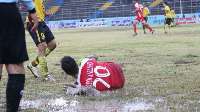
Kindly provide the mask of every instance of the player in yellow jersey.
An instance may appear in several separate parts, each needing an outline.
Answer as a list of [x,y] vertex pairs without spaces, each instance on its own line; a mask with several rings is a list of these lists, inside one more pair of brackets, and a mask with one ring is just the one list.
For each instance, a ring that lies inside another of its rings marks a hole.
[[176,15],[175,11],[172,9],[171,8],[172,21],[172,26],[176,26],[176,20],[175,22]]
[[[51,14],[52,13],[46,12],[45,13],[45,8],[43,2],[43,0],[33,0],[35,5],[37,15],[38,15],[39,20],[39,24],[37,30],[33,31],[31,31],[32,23],[33,22],[29,19],[27,19],[27,29],[36,45],[38,50],[38,55],[27,67],[32,73],[36,78],[40,77],[40,73],[43,79],[44,78],[46,80],[54,80],[54,79],[50,73],[49,73],[47,64],[46,57],[47,56],[56,48],[56,42],[54,38],[54,36],[49,28],[44,21],[45,21],[45,17]],[[38,67],[39,64],[39,69]]]
[[[148,8],[148,7],[145,6],[143,9],[143,15],[144,19],[146,22],[147,24],[148,20],[148,17],[150,13],[150,12]],[[143,24],[143,29],[145,35],[146,33],[145,26]]]
[[164,12],[165,17],[164,30],[165,33],[168,33],[166,28],[168,27],[169,31],[172,23],[172,18],[171,11],[170,7],[167,2],[163,2]]

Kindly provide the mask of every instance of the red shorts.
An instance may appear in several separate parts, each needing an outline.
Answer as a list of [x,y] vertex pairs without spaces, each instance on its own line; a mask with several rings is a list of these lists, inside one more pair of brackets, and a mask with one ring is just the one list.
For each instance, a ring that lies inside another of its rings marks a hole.
[[137,16],[136,17],[135,19],[141,22],[145,21],[144,17],[142,15],[141,17]]

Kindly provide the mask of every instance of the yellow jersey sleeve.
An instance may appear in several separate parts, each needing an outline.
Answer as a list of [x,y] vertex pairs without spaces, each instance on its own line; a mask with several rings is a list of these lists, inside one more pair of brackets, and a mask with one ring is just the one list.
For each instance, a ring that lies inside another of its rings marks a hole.
[[35,3],[35,7],[37,15],[38,15],[39,21],[44,21],[45,19],[45,8],[43,0],[35,0],[34,3]]
[[171,15],[173,19],[174,17],[175,19],[176,15],[174,10],[171,10]]
[[168,18],[172,18],[171,13],[169,6],[165,6],[164,10],[165,12],[165,17]]
[[150,14],[150,12],[148,8],[146,7],[144,7],[143,10],[143,16],[146,17]]

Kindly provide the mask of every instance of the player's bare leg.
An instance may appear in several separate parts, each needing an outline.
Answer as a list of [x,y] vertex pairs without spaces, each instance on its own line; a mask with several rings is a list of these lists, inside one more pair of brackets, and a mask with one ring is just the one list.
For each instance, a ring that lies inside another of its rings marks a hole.
[[145,22],[142,23],[145,28],[149,29],[149,33],[150,31],[153,35],[154,31],[150,26],[150,25]]
[[170,34],[171,30],[171,26],[172,28],[171,24],[169,25],[168,26],[168,31]]
[[48,72],[47,64],[45,56],[45,51],[47,47],[46,43],[45,42],[41,42],[43,43],[40,43],[37,45],[38,55],[35,60],[34,60],[27,66],[29,70],[33,73],[34,77],[36,78],[40,77],[39,71],[37,67],[39,64],[40,71],[42,76],[45,77],[47,72]]
[[8,74],[25,74],[25,71],[23,63],[19,63],[21,64],[6,64],[6,67]]
[[[46,48],[45,46],[45,50],[44,53],[45,51],[45,56],[47,56],[55,49],[57,45],[55,39],[54,39],[48,43],[47,46]],[[38,57],[36,57],[36,59],[32,61],[32,65],[34,66],[37,66],[39,64],[38,59]],[[44,49],[43,48],[43,50],[44,50]]]
[[[45,57],[44,53],[46,46],[47,46],[45,42],[41,42],[43,43],[39,43],[37,46],[38,55],[35,60],[32,61],[27,67],[32,73],[36,79],[37,78],[40,77],[39,70],[39,68],[37,66],[39,65],[39,61],[41,60],[38,60],[43,58],[41,57]],[[43,63],[42,66],[44,66]],[[41,71],[42,73],[42,70]]]
[[42,42],[42,43],[38,45],[38,54],[39,68],[41,74],[44,80],[46,80],[55,81],[51,74],[49,73],[46,59],[46,52],[47,46],[46,42]]
[[164,27],[164,33],[167,34],[167,24],[165,24]]
[[[46,55],[47,57],[56,47],[56,42],[54,38],[52,41],[51,41],[47,44],[44,42],[39,44],[38,47],[38,55],[35,60],[32,61],[30,66],[32,65],[33,67],[31,68],[35,67],[35,69],[39,64],[40,70],[40,71],[43,77],[48,78],[47,80],[53,80],[53,79],[49,72],[48,71],[47,63],[46,59]],[[38,75],[34,75],[36,78],[40,76]],[[37,72],[36,68],[34,71],[33,69],[32,71],[33,71]]]
[[165,24],[164,27],[164,33],[166,34],[170,32],[171,26],[172,25]]
[[[49,55],[56,47],[57,45],[55,39],[54,39],[47,44],[47,48],[45,50],[45,57]],[[53,75],[48,72],[46,78],[46,80],[56,81],[55,80],[52,76]]]
[[38,44],[37,48],[38,46],[38,58],[37,56],[38,60],[39,64],[38,62],[40,72],[42,77],[44,78],[47,77],[48,73],[48,69],[47,64],[45,53],[47,46],[46,42],[41,42],[43,43]]
[[[47,48],[46,46],[44,53],[45,51],[45,56],[47,56],[55,49],[57,45],[56,46],[56,42],[57,41],[53,40],[51,41],[47,44]],[[39,64],[38,59],[38,57],[36,57],[36,59],[32,61],[32,65],[35,66],[37,66]]]
[[137,24],[139,21],[138,20],[134,20],[133,25],[134,35],[132,36],[136,36],[138,34],[137,31]]
[[45,53],[45,56],[48,56],[57,46],[55,39],[54,39],[48,43],[47,46]]
[[145,26],[143,24],[143,29],[145,35],[146,33]]
[[165,35],[166,34],[170,32],[171,26],[171,20],[168,18],[165,19],[164,30]]

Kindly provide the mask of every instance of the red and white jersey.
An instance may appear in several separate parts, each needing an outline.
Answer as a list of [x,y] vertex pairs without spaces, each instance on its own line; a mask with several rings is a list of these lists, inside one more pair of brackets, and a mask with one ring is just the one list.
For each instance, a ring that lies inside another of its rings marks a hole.
[[137,3],[136,2],[134,6],[135,8],[135,14],[136,18],[144,18],[143,15],[143,8],[144,8],[142,4]]
[[82,60],[81,65],[80,67],[77,81],[80,86],[85,86],[89,87],[92,86],[96,88],[97,90],[102,91],[118,89],[123,87],[124,85],[125,79],[121,68],[119,65],[112,62],[97,62],[95,59],[91,58],[86,58]]

